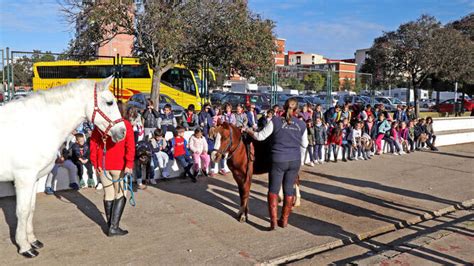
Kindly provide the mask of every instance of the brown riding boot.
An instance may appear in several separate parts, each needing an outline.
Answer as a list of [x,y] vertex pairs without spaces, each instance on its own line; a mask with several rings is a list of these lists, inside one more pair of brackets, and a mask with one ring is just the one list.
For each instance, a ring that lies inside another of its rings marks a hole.
[[270,230],[275,230],[276,226],[277,226],[278,208],[278,194],[270,193],[268,193],[268,198],[267,196],[268,203],[268,207],[270,219]]
[[284,228],[287,226],[288,222],[288,218],[290,214],[292,209],[295,196],[286,196],[285,194],[284,200],[282,212],[280,220],[278,221],[278,225],[283,228]]

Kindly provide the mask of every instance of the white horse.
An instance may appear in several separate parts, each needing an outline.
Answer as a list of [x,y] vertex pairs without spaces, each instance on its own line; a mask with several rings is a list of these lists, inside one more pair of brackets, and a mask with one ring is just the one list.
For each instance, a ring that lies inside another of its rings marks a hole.
[[46,91],[39,92],[20,100],[13,101],[0,108],[0,182],[14,181],[17,202],[16,209],[16,215],[18,219],[15,238],[21,255],[29,258],[36,257],[39,253],[35,250],[44,246],[36,237],[33,231],[33,217],[35,206],[38,179],[48,174],[53,168],[58,150],[68,135],[83,121],[87,119],[93,123],[104,133],[104,137],[109,135],[115,143],[125,138],[126,129],[114,97],[109,88],[114,77],[110,77],[100,82],[96,82],[89,80],[81,80]]

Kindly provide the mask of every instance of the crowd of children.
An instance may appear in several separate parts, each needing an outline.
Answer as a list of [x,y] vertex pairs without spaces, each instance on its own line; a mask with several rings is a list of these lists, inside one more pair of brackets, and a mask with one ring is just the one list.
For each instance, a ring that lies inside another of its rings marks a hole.
[[[276,105],[262,115],[255,105],[251,104],[246,108],[241,103],[234,107],[228,103],[212,106],[206,103],[199,112],[195,112],[195,106],[191,104],[180,117],[175,117],[169,104],[158,112],[153,107],[153,102],[149,100],[147,107],[143,112],[134,107],[127,108],[127,116],[133,127],[137,150],[136,154],[135,175],[139,189],[146,189],[146,183],[156,184],[156,178],[168,179],[170,175],[170,161],[174,160],[183,171],[184,175],[196,182],[199,175],[210,176],[218,174],[212,170],[216,168],[210,160],[210,154],[215,142],[209,134],[210,130],[220,122],[228,122],[240,128],[262,129],[275,116],[281,116],[280,106]],[[337,162],[340,153],[342,161],[355,160],[368,160],[383,152],[382,139],[388,148],[388,152],[395,155],[401,155],[428,147],[432,150],[436,151],[435,142],[436,138],[432,125],[433,121],[431,117],[417,119],[412,107],[398,106],[393,115],[386,111],[383,104],[362,106],[347,103],[342,106],[334,106],[323,112],[321,105],[306,104],[294,115],[306,122],[308,133],[308,145],[306,154],[309,158],[307,165],[312,166],[333,160]],[[88,137],[91,131],[91,125],[86,122],[74,133],[75,141],[58,154],[58,160],[53,173],[56,174],[58,167],[63,166],[70,172],[70,188],[77,189],[87,186],[92,187],[101,185],[94,182],[92,166],[89,160],[89,152]],[[218,173],[224,175],[228,174],[224,159],[219,162]],[[52,193],[52,178],[48,176],[46,193]],[[84,166],[88,177],[87,183],[82,179]],[[185,131],[193,131],[193,136],[185,138]],[[166,140],[166,132],[172,132],[173,138]],[[77,175],[79,184],[74,180]]]
[[[435,142],[436,138],[432,125],[433,121],[431,117],[417,119],[412,108],[399,105],[393,115],[386,111],[383,104],[376,105],[374,110],[370,104],[364,107],[347,104],[330,108],[323,114],[319,105],[314,108],[310,103],[304,106],[298,116],[306,122],[308,132],[309,144],[307,151],[309,158],[309,165],[313,166],[318,163],[329,162],[331,158],[336,162],[340,151],[344,162],[351,160],[369,160],[375,155],[379,155],[383,152],[382,139],[388,147],[388,152],[395,155],[401,155],[422,149],[426,146],[436,152]],[[325,156],[321,151],[324,146],[326,151]]]

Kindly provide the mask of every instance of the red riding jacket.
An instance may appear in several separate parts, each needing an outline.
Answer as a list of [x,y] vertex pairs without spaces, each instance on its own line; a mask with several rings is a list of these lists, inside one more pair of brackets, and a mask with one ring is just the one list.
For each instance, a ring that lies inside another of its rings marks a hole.
[[[106,159],[105,164],[106,170],[124,170],[125,167],[132,169],[134,165],[135,149],[134,132],[131,124],[128,120],[124,120],[126,128],[126,136],[122,141],[115,143],[108,136],[106,143]],[[92,165],[96,168],[103,168],[103,151],[104,145],[101,134],[96,126],[92,133],[90,141],[90,158]]]

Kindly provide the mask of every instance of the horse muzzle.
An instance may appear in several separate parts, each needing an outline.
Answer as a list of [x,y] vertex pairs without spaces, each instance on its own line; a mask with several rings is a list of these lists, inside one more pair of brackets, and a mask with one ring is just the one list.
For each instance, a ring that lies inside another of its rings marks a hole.
[[124,138],[125,140],[126,132],[127,134],[126,129],[124,125],[117,125],[110,131],[112,140],[115,143],[122,141]]

